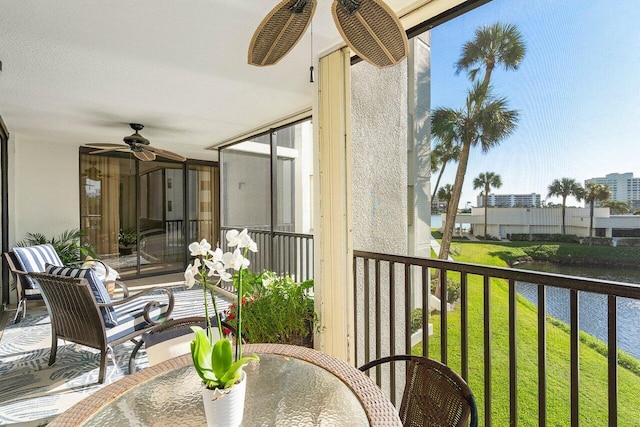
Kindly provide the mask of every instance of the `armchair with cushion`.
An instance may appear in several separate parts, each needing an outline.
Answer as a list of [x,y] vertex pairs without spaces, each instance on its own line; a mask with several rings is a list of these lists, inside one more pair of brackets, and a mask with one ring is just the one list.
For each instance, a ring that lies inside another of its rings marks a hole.
[[[111,300],[104,286],[92,269],[80,269],[47,265],[45,273],[29,273],[29,277],[38,283],[47,307],[51,319],[52,341],[49,366],[56,362],[57,342],[59,338],[99,350],[101,354],[98,382],[103,384],[105,375],[108,350],[114,346],[129,341],[138,344],[136,338],[161,326],[163,322],[170,318],[174,303],[173,294],[169,288],[157,287],[115,301]],[[167,302],[160,303],[157,299],[157,292],[165,293]]]
[[11,251],[4,253],[3,255],[12,274],[17,294],[17,310],[13,322],[18,323],[26,314],[26,306],[28,300],[42,300],[42,296],[37,281],[27,275],[28,273],[35,272],[44,272],[46,263],[58,266],[62,266],[63,264],[55,250],[51,244],[45,244],[29,247],[16,247]]
[[[32,300],[42,300],[42,296],[40,290],[38,282],[28,275],[28,273],[36,272],[44,272],[47,264],[61,267],[63,264],[52,244],[45,244],[26,247],[15,247],[10,251],[3,254],[13,278],[17,295],[17,308],[13,323],[18,323],[26,314],[26,309],[27,301]],[[118,280],[117,272],[106,265],[101,260],[90,260],[95,266],[96,271],[104,270],[104,276],[116,285],[122,288],[124,297],[128,296],[128,291],[125,285]]]

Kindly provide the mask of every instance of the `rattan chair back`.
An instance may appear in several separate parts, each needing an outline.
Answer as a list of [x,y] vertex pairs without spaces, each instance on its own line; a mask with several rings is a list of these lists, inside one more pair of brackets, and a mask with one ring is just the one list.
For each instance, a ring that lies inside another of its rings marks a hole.
[[364,372],[373,367],[386,363],[400,361],[406,361],[406,382],[399,412],[400,418],[404,426],[453,426],[457,427],[468,426],[476,427],[478,423],[477,409],[473,393],[465,381],[449,367],[437,361],[419,356],[403,355],[398,355],[378,359],[363,366],[359,369]]

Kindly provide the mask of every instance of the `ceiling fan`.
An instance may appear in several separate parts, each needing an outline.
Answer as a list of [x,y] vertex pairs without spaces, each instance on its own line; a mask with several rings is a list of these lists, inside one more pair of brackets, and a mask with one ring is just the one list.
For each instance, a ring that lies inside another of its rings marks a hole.
[[95,143],[85,144],[88,146],[98,148],[98,150],[94,150],[89,154],[96,154],[114,151],[131,151],[136,157],[142,161],[153,161],[159,156],[169,159],[183,162],[187,160],[185,157],[167,150],[156,148],[151,146],[149,140],[140,135],[139,131],[145,127],[141,124],[135,123],[130,123],[130,127],[136,132],[132,135],[124,137],[123,140],[126,145],[121,144],[101,143]]
[[[396,14],[383,0],[333,0],[332,11],[335,24],[346,44],[364,60],[380,68],[389,67],[395,65],[408,55],[408,42],[406,34]],[[257,66],[265,66],[274,65],[294,47],[302,37],[310,23],[315,12],[317,0],[283,0],[270,11],[257,28],[251,40],[248,52],[248,63]]]

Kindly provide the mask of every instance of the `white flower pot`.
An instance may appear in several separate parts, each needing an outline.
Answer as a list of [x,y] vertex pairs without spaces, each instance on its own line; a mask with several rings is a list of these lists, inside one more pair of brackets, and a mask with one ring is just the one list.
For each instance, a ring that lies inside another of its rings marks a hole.
[[208,427],[236,427],[241,424],[243,417],[246,388],[246,374],[242,370],[240,382],[229,389],[223,390],[218,389],[214,390],[210,390],[203,386],[202,396]]

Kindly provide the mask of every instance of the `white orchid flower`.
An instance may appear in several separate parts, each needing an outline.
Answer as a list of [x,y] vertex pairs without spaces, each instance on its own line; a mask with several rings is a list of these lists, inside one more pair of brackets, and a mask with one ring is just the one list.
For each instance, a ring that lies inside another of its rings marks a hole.
[[250,263],[248,259],[244,258],[240,250],[241,249],[237,249],[232,253],[228,252],[223,255],[223,260],[226,268],[232,268],[236,271],[239,271],[240,269],[248,267]]
[[210,258],[204,260],[205,264],[209,270],[209,276],[213,276],[216,271],[225,271],[227,267],[225,265],[223,259],[223,254],[222,249],[218,248],[214,251],[209,251]]
[[248,233],[248,231],[246,228],[239,232],[236,230],[229,230],[226,234],[226,238],[228,242],[228,246],[232,247],[236,246],[241,249],[243,248],[247,248],[253,252],[257,252],[257,245],[252,239]]
[[[225,236],[229,247],[233,247],[237,246],[240,242],[239,238],[241,233],[237,230],[233,229],[228,231],[227,232]],[[246,228],[245,230],[242,231],[246,231]]]
[[215,274],[220,277],[221,280],[225,282],[229,282],[233,280],[231,274],[224,270],[217,270]]
[[197,257],[193,263],[189,265],[185,271],[184,275],[185,279],[185,285],[189,288],[193,287],[196,282],[196,278],[200,273],[199,269],[201,265],[200,261]]
[[207,256],[207,255],[211,249],[211,245],[208,243],[206,239],[202,239],[198,244],[198,242],[194,242],[189,245],[189,249],[191,254],[191,256]]

